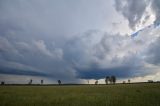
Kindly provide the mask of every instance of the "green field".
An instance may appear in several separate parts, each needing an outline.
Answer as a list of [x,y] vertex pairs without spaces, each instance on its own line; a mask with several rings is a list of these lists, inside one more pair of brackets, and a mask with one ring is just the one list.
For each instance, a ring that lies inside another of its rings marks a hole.
[[83,85],[53,86],[0,86],[0,106],[160,106],[160,83],[146,83],[144,84],[127,84],[107,85]]

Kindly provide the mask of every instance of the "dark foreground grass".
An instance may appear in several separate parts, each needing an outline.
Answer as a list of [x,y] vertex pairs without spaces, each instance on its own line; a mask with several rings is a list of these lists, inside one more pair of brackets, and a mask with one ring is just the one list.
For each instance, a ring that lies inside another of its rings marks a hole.
[[160,84],[158,83],[149,84],[145,83],[147,84],[132,84],[104,85],[87,85],[67,86],[0,86],[0,106],[160,106]]

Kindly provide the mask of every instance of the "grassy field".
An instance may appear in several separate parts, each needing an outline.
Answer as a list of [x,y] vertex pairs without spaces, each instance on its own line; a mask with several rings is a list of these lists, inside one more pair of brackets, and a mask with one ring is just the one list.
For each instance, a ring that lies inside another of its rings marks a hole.
[[0,106],[160,106],[160,83],[146,83],[144,84],[128,84],[108,85],[88,85],[58,86],[0,86]]

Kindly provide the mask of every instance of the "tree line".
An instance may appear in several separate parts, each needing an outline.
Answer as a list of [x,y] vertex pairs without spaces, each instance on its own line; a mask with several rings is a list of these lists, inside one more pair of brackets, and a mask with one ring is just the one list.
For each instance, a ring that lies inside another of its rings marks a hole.
[[[116,82],[116,77],[114,76],[106,76],[105,79],[105,84],[115,84]],[[57,82],[60,86],[62,84],[61,80],[57,80]],[[29,80],[28,84],[31,85],[33,81],[31,78],[30,81]],[[40,80],[40,83],[43,84],[44,82],[44,80]],[[98,80],[96,80],[95,82],[96,86],[98,84]],[[4,85],[5,84],[4,80],[2,83],[1,81],[1,85]],[[89,80],[88,83],[89,85]]]
[[109,84],[115,84],[116,82],[116,76],[106,76],[105,81],[106,85],[107,84],[111,83]]
[[[116,82],[116,76],[106,76],[105,79],[105,84],[115,84]],[[98,84],[98,80],[96,80],[95,83],[96,86]],[[88,84],[89,84],[89,83],[88,82]]]

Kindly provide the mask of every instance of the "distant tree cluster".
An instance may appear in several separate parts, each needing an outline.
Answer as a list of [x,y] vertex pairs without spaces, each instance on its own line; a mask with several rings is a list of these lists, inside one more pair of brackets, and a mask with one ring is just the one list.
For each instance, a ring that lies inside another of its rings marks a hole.
[[125,81],[121,82],[124,84],[127,82]]
[[41,84],[43,84],[43,82],[45,81],[41,80]]
[[105,81],[106,84],[115,84],[116,82],[116,77],[114,76],[106,76]]
[[153,80],[148,80],[149,83],[153,83]]
[[61,80],[59,80],[57,81],[60,86],[61,84]]
[[95,83],[96,86],[98,84],[98,80],[96,80]]
[[2,80],[1,85],[5,85],[5,82],[3,81]]
[[126,83],[130,84],[131,82],[131,80],[129,78],[127,83],[127,81],[122,81],[123,84],[127,84]]
[[[33,82],[33,81],[31,78],[30,81],[28,83],[30,86]],[[44,80],[40,80],[40,81],[41,86],[44,82]]]
[[129,78],[128,81],[129,84],[131,82]]
[[32,80],[33,81],[31,78],[28,84],[32,84]]

